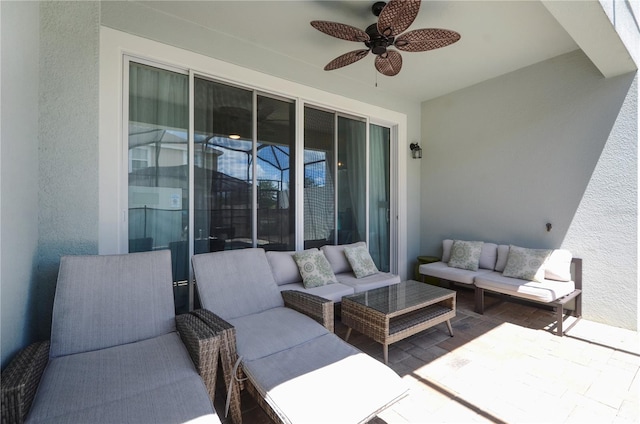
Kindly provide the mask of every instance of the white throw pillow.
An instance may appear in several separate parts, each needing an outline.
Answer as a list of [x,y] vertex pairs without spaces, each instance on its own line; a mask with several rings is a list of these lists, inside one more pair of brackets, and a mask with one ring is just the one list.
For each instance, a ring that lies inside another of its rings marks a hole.
[[545,278],[550,280],[565,281],[572,281],[571,271],[572,254],[570,251],[563,249],[555,249],[550,255],[545,265]]
[[506,266],[503,272],[503,276],[531,281],[544,282],[545,270],[544,266],[547,259],[551,253],[551,250],[545,249],[531,249],[510,245]]
[[345,247],[344,252],[354,273],[357,278],[362,278],[371,275],[376,274],[378,270],[368,250],[365,246],[361,245],[362,246],[350,247]]
[[293,257],[298,267],[303,280],[303,284],[305,288],[310,288],[322,286],[328,284],[337,283],[336,278],[330,265],[324,254],[316,248],[295,253]]
[[450,256],[451,250],[454,240],[449,239],[445,239],[442,243],[443,245],[443,249],[442,262],[448,263],[450,259]]
[[479,261],[482,249],[484,243],[481,241],[467,241],[455,240],[451,248],[451,252],[448,266],[468,270],[477,271],[479,266]]

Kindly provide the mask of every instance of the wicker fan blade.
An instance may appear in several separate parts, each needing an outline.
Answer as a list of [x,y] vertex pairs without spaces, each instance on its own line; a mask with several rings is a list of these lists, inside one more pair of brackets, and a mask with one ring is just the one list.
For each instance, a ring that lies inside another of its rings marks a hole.
[[461,38],[460,34],[454,31],[443,29],[420,29],[416,30],[410,31],[397,37],[394,44],[399,50],[410,52],[418,52],[431,50],[447,46],[456,42]]
[[313,27],[322,32],[331,36],[349,41],[362,42],[368,41],[370,38],[368,34],[358,28],[345,24],[327,21],[319,21],[315,20],[310,22]]
[[387,52],[383,54],[376,57],[375,62],[375,66],[378,71],[379,72],[387,76],[393,76],[397,75],[400,71],[402,67],[402,59],[401,54],[397,52],[392,50],[387,50]]
[[326,65],[324,69],[325,71],[333,70],[349,65],[364,58],[369,53],[369,49],[362,49],[349,52],[338,57],[333,60]]
[[414,21],[419,11],[421,0],[390,0],[380,13],[378,19],[377,26],[379,33],[387,37],[395,36],[406,30]]

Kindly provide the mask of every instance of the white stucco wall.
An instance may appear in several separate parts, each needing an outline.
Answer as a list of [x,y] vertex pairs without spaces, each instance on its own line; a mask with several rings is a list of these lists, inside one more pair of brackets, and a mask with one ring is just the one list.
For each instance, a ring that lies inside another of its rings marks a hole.
[[[633,74],[605,79],[582,52],[576,51],[505,75],[424,103],[422,107],[422,136],[427,152],[422,169],[422,250],[424,254],[440,254],[442,238],[474,239],[535,248],[565,247],[584,260],[584,291],[583,310],[585,318],[628,329],[637,329],[637,141],[638,137],[637,92]],[[545,231],[547,221],[553,224],[552,232]]]
[[38,133],[40,154],[38,191],[39,207],[39,248],[37,262],[38,268],[31,309],[37,318],[36,337],[43,339],[49,337],[52,306],[60,255],[95,254],[98,250],[98,161],[99,7],[99,2],[40,2],[40,46],[39,129]]
[[1,86],[0,181],[2,194],[0,218],[0,295],[1,351],[3,368],[14,354],[31,340],[28,330],[32,318],[28,315],[29,294],[33,286],[34,264],[38,242],[38,105],[39,4],[34,2],[20,2],[2,1],[0,5],[1,51],[2,61]]

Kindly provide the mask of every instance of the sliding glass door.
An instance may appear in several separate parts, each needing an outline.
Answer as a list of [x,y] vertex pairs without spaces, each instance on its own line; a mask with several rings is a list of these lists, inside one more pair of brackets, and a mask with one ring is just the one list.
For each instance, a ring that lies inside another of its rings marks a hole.
[[[191,254],[256,247],[272,250],[291,251],[331,244],[344,244],[365,240],[379,269],[390,270],[389,208],[390,128],[370,124],[364,119],[310,106],[304,106],[304,117],[297,118],[294,100],[174,70],[130,61],[128,80],[128,235],[130,252],[166,249],[171,250],[177,312],[184,312],[191,307],[189,292]],[[297,140],[296,125],[302,125],[303,140]],[[296,229],[304,232],[298,239]],[[298,172],[296,163],[304,167]]]
[[171,249],[173,266],[174,292],[177,312],[188,310],[189,291],[187,286],[189,259],[187,247],[189,190],[188,133],[189,116],[188,112],[189,96],[187,75],[132,62],[129,69],[128,178],[128,226],[129,252],[147,251],[161,249]]
[[390,247],[391,243],[390,234],[391,195],[390,190],[391,185],[390,176],[391,165],[390,155],[391,137],[389,128],[370,124],[369,158],[370,168],[369,179],[369,251],[378,268],[383,271],[390,271]]

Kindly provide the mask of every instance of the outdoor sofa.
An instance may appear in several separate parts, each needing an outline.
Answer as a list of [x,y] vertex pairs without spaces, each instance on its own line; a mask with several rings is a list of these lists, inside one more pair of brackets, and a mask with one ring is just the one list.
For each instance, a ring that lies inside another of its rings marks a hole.
[[581,315],[582,273],[582,259],[572,257],[571,252],[565,249],[530,249],[517,246],[484,242],[445,239],[442,243],[443,252],[441,261],[419,265],[419,273],[423,276],[428,276],[455,283],[473,287],[475,291],[475,311],[484,314],[485,291],[501,295],[506,299],[520,299],[554,308],[557,315],[557,323],[556,334],[560,336],[564,335],[563,322],[568,304],[573,301],[573,308],[568,312],[580,319]]
[[221,423],[213,407],[213,402],[219,353],[220,337],[193,315],[175,316],[170,251],[163,251],[100,256],[66,256],[61,258],[54,303],[50,341],[35,343],[22,350],[2,373],[2,423],[117,423],[173,423],[182,422]]
[[407,385],[392,369],[347,343],[333,333],[333,301],[301,291],[279,291],[265,252],[261,247],[196,255],[191,259],[199,295],[203,309],[195,314],[217,331],[224,333],[221,356],[232,420],[237,424],[241,423],[240,389],[245,387],[274,421],[285,423],[357,423],[366,422],[407,394]]
[[[267,251],[266,255],[279,291],[295,290],[310,293],[330,300],[336,303],[340,303],[343,296],[354,294],[377,288],[399,283],[400,276],[390,273],[376,270],[372,274],[358,278],[354,272],[353,268],[345,254],[345,248],[367,247],[365,241],[344,245],[324,245],[319,249],[327,260],[335,276],[335,283],[322,285],[317,287],[306,287],[298,265],[294,259],[295,251]],[[318,249],[312,248],[305,251],[313,251]]]

